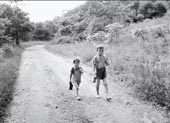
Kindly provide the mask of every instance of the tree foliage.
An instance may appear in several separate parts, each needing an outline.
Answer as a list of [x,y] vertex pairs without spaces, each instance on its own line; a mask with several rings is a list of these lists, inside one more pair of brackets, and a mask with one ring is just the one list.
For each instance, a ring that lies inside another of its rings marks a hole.
[[55,28],[51,28],[53,25],[49,22],[43,23],[39,22],[41,23],[35,23],[34,25],[35,27],[33,28],[35,28],[32,34],[33,36],[32,35],[33,40],[39,40],[46,41],[51,40],[54,36],[53,32],[54,34],[56,32]]
[[[55,33],[55,37],[56,41],[59,37],[66,36],[70,36],[72,40],[77,41],[81,41],[85,40],[88,35],[92,35],[96,33],[101,31],[106,32],[106,26],[111,25],[117,22],[121,24],[127,23],[136,23],[145,19],[149,18],[160,17],[164,15],[166,13],[167,9],[163,3],[164,2],[158,1],[160,2],[146,1],[87,1],[85,4],[78,7],[65,13],[64,16],[53,20],[56,25],[58,29],[56,35]],[[61,37],[59,43],[62,39],[66,39]],[[68,41],[63,41],[66,42]]]
[[20,40],[26,40],[26,36],[27,36],[29,32],[33,30],[33,24],[31,23],[30,22],[28,17],[27,16],[28,14],[24,12],[20,9],[17,7],[11,7],[10,5],[4,4],[0,4],[0,19],[1,23],[0,25],[2,28],[0,29],[1,35],[1,44],[9,41],[9,39],[15,40],[17,45],[21,44],[20,43]]

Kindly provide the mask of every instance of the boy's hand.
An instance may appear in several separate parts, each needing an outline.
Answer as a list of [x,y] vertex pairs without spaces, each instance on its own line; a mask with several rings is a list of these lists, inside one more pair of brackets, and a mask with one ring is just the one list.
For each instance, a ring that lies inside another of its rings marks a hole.
[[83,73],[83,69],[81,67],[80,69],[81,75]]
[[92,74],[94,76],[96,76],[96,71],[93,71]]

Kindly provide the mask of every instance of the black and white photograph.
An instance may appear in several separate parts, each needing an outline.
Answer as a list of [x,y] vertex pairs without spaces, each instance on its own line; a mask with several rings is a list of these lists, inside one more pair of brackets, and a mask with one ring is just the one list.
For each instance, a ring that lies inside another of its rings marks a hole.
[[74,0],[13,0],[0,0],[0,123],[170,123],[170,0]]

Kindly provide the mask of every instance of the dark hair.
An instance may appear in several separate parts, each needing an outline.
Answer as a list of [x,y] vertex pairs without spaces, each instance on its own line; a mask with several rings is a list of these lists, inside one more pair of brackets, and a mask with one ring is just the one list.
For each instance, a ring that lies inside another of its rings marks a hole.
[[77,60],[80,64],[80,60],[81,59],[77,58],[73,60],[73,63],[77,62],[75,61]]
[[100,49],[104,49],[104,46],[98,46],[96,50],[98,51]]

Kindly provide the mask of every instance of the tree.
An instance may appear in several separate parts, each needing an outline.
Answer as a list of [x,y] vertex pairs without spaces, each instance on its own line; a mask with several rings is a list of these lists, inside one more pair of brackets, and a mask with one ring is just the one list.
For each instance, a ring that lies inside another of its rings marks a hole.
[[52,21],[45,21],[44,25],[46,29],[47,29],[51,32],[49,33],[56,33],[58,30],[57,25]]
[[139,13],[144,15],[145,18],[149,18],[152,19],[156,14],[155,6],[154,6],[153,2],[146,2],[142,4],[141,5],[139,9]]
[[9,43],[11,40],[11,38],[5,35],[6,26],[4,26],[10,23],[7,19],[4,19],[0,18],[0,47],[1,47],[3,43]]
[[5,35],[12,38],[14,40],[15,40],[17,45],[21,44],[20,43],[20,40],[23,39],[23,35],[27,35],[27,33],[28,33],[33,29],[33,25],[30,22],[28,17],[27,16],[28,14],[24,12],[20,9],[17,7],[12,7],[6,4],[2,4],[1,6],[0,4],[0,10],[1,10],[0,14],[0,18],[5,19],[6,19],[10,22],[4,26],[6,27],[4,34]]
[[162,2],[156,2],[155,5],[156,12],[156,16],[161,17],[167,12],[167,8],[165,6]]
[[125,27],[119,23],[115,22],[115,23],[107,25],[106,28],[108,31],[109,35],[109,39],[108,43],[112,43],[114,40],[114,43],[118,43],[121,33],[121,29],[122,29]]
[[34,29],[34,24],[28,21],[27,20],[24,24],[23,22],[22,28],[22,32],[20,32],[20,39],[24,41],[27,41],[31,39],[32,37],[32,32]]
[[41,40],[46,41],[50,40],[54,37],[53,33],[51,33],[48,29],[48,27],[47,29],[44,23],[35,23],[35,28],[34,26],[35,29],[33,33],[33,39],[36,40]]
[[27,33],[31,31],[32,26],[33,25],[29,24],[29,18],[27,16],[28,14],[24,12],[20,9],[17,7],[15,9],[14,7],[13,13],[14,13],[12,17],[11,18],[11,24],[9,28],[10,28],[12,36],[16,41],[16,44],[19,45],[20,43],[19,39],[20,40],[22,36],[22,35]]
[[138,14],[139,6],[139,4],[140,6],[139,1],[134,1],[134,3],[133,1],[131,5],[130,3],[130,9],[134,10],[135,12],[135,16],[139,15]]

